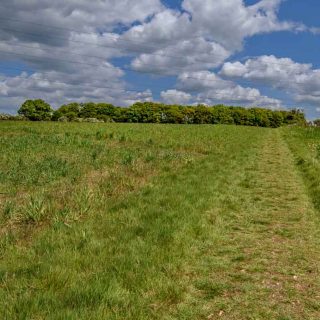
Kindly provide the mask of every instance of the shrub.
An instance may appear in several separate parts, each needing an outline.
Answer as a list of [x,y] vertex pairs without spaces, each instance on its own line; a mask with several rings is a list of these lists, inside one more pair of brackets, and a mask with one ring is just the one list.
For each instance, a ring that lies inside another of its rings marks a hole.
[[51,120],[53,112],[53,111],[50,105],[43,100],[39,99],[35,100],[26,100],[22,105],[18,111],[18,114],[23,116],[32,121],[47,121]]
[[10,120],[11,116],[12,115],[4,114],[0,114],[0,121],[3,120],[3,121],[8,120]]
[[82,122],[97,123],[102,123],[105,121],[101,120],[100,120],[96,118],[86,118],[82,120],[84,121]]
[[16,115],[4,114],[0,114],[0,121],[24,121],[28,120],[25,116],[21,115]]
[[105,115],[99,115],[98,114],[97,119],[103,121],[101,122],[110,123],[114,122],[113,118],[112,120],[112,117]]
[[320,127],[320,119],[317,119],[313,121],[314,126],[319,127]]
[[[298,109],[287,111],[275,111],[263,108],[249,108],[219,105],[213,106],[200,105],[196,106],[166,105],[160,103],[148,102],[138,102],[127,108],[116,107],[111,104],[105,103],[78,103],[74,102],[62,106],[53,113],[52,120],[59,121],[92,122],[92,123],[107,122],[146,123],[198,124],[229,124],[277,128],[283,125],[306,125],[306,121],[304,113]],[[49,119],[51,110],[49,105],[45,108],[45,102],[41,100],[27,100],[19,110],[19,114],[24,115],[31,120]],[[7,115],[3,115],[1,119],[7,119]],[[320,125],[320,121],[313,124]]]
[[61,117],[57,120],[60,122],[68,122],[69,121],[68,117],[64,116]]

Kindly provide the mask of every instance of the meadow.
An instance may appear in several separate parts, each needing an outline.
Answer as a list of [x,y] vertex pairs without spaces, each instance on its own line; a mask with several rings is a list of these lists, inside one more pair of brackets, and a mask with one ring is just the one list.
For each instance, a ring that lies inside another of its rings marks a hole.
[[283,127],[278,129],[225,125],[186,125],[103,123],[15,122],[0,121],[0,314],[3,319],[213,319],[272,319],[281,320],[320,319],[320,225],[319,221],[320,203],[320,130],[313,128]]

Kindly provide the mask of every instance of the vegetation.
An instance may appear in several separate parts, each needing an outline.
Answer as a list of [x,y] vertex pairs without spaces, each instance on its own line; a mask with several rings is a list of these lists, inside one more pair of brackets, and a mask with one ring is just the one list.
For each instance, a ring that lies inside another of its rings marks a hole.
[[306,185],[313,203],[317,210],[320,210],[320,148],[320,128],[308,127],[310,128],[293,128],[290,130],[283,130],[283,134],[293,154],[294,154],[296,163],[302,174]]
[[111,104],[103,103],[72,103],[64,105],[59,108],[52,113],[51,107],[42,100],[27,100],[19,110],[19,114],[23,115],[28,119],[34,121],[45,120],[49,120],[65,122],[74,121],[80,122],[84,121],[93,122],[113,122],[136,123],[159,123],[182,124],[229,124],[253,126],[277,128],[284,125],[306,125],[304,113],[297,109],[288,111],[273,111],[269,109],[255,108],[231,107],[220,105],[209,107],[203,105],[195,106],[163,105],[165,104],[147,102],[134,104],[130,107],[126,108],[116,107]]
[[52,109],[50,105],[44,101],[40,99],[36,99],[38,100],[26,100],[22,105],[18,111],[18,114],[23,116],[32,121],[46,121],[51,120],[53,110]]
[[311,166],[312,160],[316,165],[320,131],[293,127],[275,129],[235,126],[208,126],[145,124],[116,124],[1,122],[0,127],[0,144],[3,151],[0,156],[0,208],[1,212],[0,275],[0,313],[3,319],[289,319],[320,319],[320,306],[318,294],[320,290],[319,209],[316,203],[320,190],[312,188],[317,183],[320,168]]
[[317,119],[313,121],[313,123],[316,127],[320,127],[320,119]]
[[148,102],[136,103],[128,108],[115,107],[111,104],[99,103],[87,103],[81,104],[73,103],[64,105],[54,112],[53,120],[61,119],[61,117],[66,117],[70,122],[80,118],[96,118],[108,122],[150,123],[192,124],[231,124],[252,126],[271,127],[275,128],[288,124],[305,124],[304,114],[298,110],[284,111],[274,111],[267,109],[257,108],[229,107],[221,105],[210,107],[200,105],[196,107],[192,106],[166,105]]
[[1,113],[3,114],[0,114],[0,121],[27,121],[28,119],[22,115],[17,115],[5,114]]

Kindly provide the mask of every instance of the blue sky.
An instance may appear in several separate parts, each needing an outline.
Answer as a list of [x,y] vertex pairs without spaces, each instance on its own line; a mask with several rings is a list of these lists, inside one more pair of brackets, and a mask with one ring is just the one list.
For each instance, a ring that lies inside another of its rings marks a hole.
[[165,103],[194,104],[204,103],[210,105],[221,103],[248,106],[258,106],[276,109],[298,107],[304,109],[309,119],[320,117],[320,21],[318,17],[320,2],[316,0],[260,0],[162,0],[126,1],[122,0],[90,1],[81,0],[76,3],[70,0],[44,1],[35,1],[28,3],[22,0],[13,1],[5,0],[1,3],[0,42],[0,112],[15,113],[24,100],[30,98],[44,98],[55,108],[72,101],[106,101],[119,105],[126,106],[138,101],[160,101]]

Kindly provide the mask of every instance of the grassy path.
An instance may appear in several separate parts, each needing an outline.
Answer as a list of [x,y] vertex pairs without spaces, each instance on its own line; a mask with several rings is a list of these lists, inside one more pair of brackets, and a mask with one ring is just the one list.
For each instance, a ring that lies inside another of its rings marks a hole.
[[[220,319],[320,319],[320,279],[319,275],[320,257],[319,217],[315,213],[306,194],[302,181],[295,167],[290,151],[277,130],[269,132],[255,161],[246,170],[247,193],[242,206],[226,229],[230,232],[220,244],[229,249],[224,257],[227,268],[219,275],[225,279],[225,285],[231,289],[213,303],[215,310],[220,305]],[[239,257],[230,258],[230,251],[237,252]],[[216,319],[217,309],[212,315],[212,319]],[[213,272],[215,280],[218,279],[217,274]],[[207,268],[208,276],[211,268]]]
[[[37,234],[30,245],[10,245],[0,262],[0,312],[4,319],[162,319],[226,319],[230,320],[253,319],[295,320],[320,318],[320,227],[319,218],[308,197],[290,152],[279,130],[239,127],[218,126],[204,129],[187,127],[185,134],[192,136],[191,130],[195,130],[200,138],[206,132],[208,140],[193,143],[208,143],[202,158],[175,169],[168,168],[166,173],[156,177],[138,190],[120,198],[105,200],[100,192],[92,192],[87,217],[71,226],[60,225]],[[183,135],[181,126],[175,132]]]

